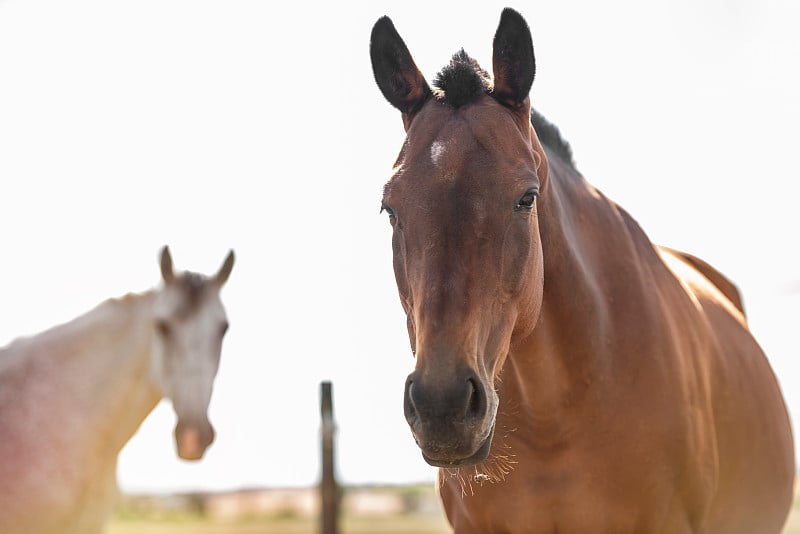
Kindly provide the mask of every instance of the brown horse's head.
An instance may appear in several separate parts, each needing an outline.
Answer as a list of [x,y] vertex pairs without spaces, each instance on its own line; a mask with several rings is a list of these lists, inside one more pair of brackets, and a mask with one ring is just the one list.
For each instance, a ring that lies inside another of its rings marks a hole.
[[385,16],[374,25],[371,40],[371,60],[376,81],[387,100],[401,111],[407,137],[384,193],[382,207],[388,214],[393,230],[394,271],[417,364],[405,383],[405,416],[427,463],[450,468],[477,463],[488,457],[498,404],[494,385],[514,338],[529,335],[538,317],[543,293],[543,265],[536,202],[547,182],[547,161],[530,123],[529,93],[536,69],[530,32],[522,16],[508,8],[503,13],[494,39],[493,60],[494,82],[461,50],[435,80],[436,91],[430,89],[390,20]]

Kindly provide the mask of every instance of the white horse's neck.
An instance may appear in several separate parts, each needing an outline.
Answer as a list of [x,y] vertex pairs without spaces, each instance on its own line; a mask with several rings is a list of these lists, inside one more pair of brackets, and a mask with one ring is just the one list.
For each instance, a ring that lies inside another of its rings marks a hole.
[[14,399],[0,397],[0,409],[6,421],[18,414],[26,414],[25,426],[38,424],[41,439],[64,439],[56,434],[70,432],[69,443],[74,443],[76,450],[81,446],[94,460],[102,462],[115,461],[116,455],[133,434],[161,397],[161,393],[153,381],[150,366],[150,354],[152,338],[152,309],[155,293],[148,292],[106,301],[82,316],[32,337],[17,340],[3,350],[0,369],[0,387],[18,391]]
[[[117,455],[162,396],[152,377],[150,366],[153,330],[152,313],[155,291],[106,301],[81,317],[32,337],[19,339],[0,351],[0,479],[9,483],[0,485],[0,532],[95,532],[103,522],[114,494]],[[74,525],[73,530],[64,530],[66,525]]]
[[155,293],[150,292],[106,301],[90,312],[52,333],[70,351],[59,355],[67,379],[73,383],[71,399],[78,404],[72,413],[83,414],[87,425],[86,432],[95,442],[92,449],[96,457],[115,463],[117,455],[158,402],[162,395],[154,381],[151,369],[151,350],[153,330],[152,310]]

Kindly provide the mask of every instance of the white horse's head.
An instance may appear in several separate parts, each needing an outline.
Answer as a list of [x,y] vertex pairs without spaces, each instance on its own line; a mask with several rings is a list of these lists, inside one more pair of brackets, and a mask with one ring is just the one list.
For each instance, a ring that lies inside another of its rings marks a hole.
[[226,314],[220,298],[220,290],[230,275],[234,261],[234,253],[230,251],[219,271],[210,277],[190,272],[174,273],[169,247],[164,247],[161,254],[161,272],[164,284],[157,294],[154,306],[152,361],[153,378],[165,396],[170,399],[178,419],[175,434],[178,454],[182,459],[199,460],[214,438],[214,430],[209,421],[207,411],[220,358],[222,341],[228,327]]

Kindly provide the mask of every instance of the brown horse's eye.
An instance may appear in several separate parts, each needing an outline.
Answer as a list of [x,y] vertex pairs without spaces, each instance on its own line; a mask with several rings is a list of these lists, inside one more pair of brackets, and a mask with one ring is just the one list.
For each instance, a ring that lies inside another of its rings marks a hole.
[[395,214],[393,210],[388,206],[384,203],[381,204],[381,209],[380,211],[381,213],[385,211],[388,215],[391,221],[395,219]]
[[515,210],[530,210],[533,206],[538,195],[538,191],[534,190],[528,190],[519,200],[516,206],[515,205]]

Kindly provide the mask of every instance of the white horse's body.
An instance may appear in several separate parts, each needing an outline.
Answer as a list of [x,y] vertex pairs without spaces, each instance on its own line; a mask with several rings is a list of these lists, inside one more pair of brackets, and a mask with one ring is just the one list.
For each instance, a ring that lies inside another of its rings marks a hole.
[[85,315],[33,337],[18,340],[0,351],[0,481],[0,532],[18,533],[59,532],[91,533],[100,531],[114,497],[117,454],[162,397],[150,374],[150,354],[153,293],[105,302]]
[[[191,373],[176,364],[184,357],[174,346],[185,345],[176,325],[165,342],[162,325],[178,311],[186,324],[200,319],[208,326],[208,309],[213,309],[214,320],[225,319],[218,292],[232,265],[232,255],[226,273],[218,279],[189,275],[212,289],[195,298],[193,313],[187,306],[178,282],[184,277],[165,278],[165,288],[106,301],[84,315],[32,337],[18,339],[0,350],[0,534],[91,534],[101,532],[116,497],[116,467],[118,453],[163,396],[170,396],[179,418],[190,419],[199,430],[190,430],[189,446],[178,441],[179,452],[190,450],[190,458],[199,458],[214,436],[205,416],[218,361],[221,336],[215,327],[212,341],[192,345]],[[179,391],[207,391],[209,395],[194,395],[195,406],[187,406]],[[203,422],[213,435],[199,442]],[[178,375],[202,376],[203,384],[192,378],[182,379]]]

